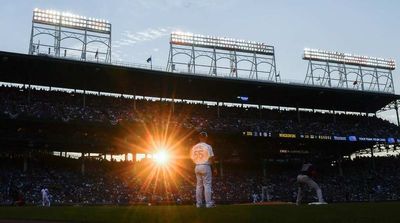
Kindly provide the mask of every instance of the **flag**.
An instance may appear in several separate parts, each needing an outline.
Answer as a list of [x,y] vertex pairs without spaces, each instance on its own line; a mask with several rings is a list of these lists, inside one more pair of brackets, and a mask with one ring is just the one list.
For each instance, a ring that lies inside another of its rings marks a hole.
[[353,85],[357,85],[358,83],[359,82],[355,81],[354,80]]
[[151,56],[145,61],[148,63],[152,61],[152,57]]
[[95,54],[95,57],[97,60],[98,56],[98,49]]

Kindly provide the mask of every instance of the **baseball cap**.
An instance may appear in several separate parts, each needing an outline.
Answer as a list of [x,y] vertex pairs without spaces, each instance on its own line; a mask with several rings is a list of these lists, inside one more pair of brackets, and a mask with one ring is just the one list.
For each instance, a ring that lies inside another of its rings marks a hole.
[[208,136],[207,132],[203,131],[199,133],[199,136],[202,137],[207,138]]

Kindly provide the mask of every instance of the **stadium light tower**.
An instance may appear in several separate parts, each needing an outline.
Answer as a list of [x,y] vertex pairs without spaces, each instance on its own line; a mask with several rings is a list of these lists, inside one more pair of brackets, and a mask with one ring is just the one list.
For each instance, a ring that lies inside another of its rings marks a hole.
[[[111,63],[111,25],[108,21],[100,19],[90,18],[65,12],[61,12],[52,10],[44,10],[35,8],[33,12],[31,35],[29,49],[29,54],[35,55],[44,54],[48,54],[57,57],[71,55],[79,54],[81,60],[87,60],[89,59]],[[75,41],[75,43],[71,43],[70,41]]]
[[214,76],[227,76],[237,78],[244,78],[260,80],[279,81],[280,77],[276,70],[275,56],[274,47],[259,42],[240,40],[229,38],[218,37],[199,35],[189,33],[173,32],[170,37],[170,50],[167,68],[168,71],[175,72],[179,70],[195,74],[206,74]]
[[304,48],[303,60],[309,60],[305,83],[320,86],[356,89],[364,91],[375,91],[389,93],[395,93],[392,72],[396,67],[395,60],[355,55],[344,53]]

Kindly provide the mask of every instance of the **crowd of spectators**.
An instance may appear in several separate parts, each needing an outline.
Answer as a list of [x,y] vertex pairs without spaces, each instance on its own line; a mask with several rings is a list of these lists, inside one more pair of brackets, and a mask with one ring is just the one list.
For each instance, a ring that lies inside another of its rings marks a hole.
[[[78,169],[80,161],[66,158],[48,156],[37,159],[33,158],[29,162],[30,167],[24,172],[20,167],[21,159],[8,157],[1,159],[0,183],[0,204],[10,205],[21,198],[27,205],[41,205],[40,189],[44,187],[49,188],[52,203],[56,205],[87,205],[110,204],[120,205],[137,204],[193,204],[195,200],[195,182],[193,170],[189,168],[179,176],[169,177],[160,177],[156,179],[149,179],[147,174],[143,174],[144,169],[142,165],[149,165],[148,163],[116,162],[100,161],[96,160],[86,161],[87,170],[83,176]],[[375,169],[370,166],[371,159],[365,158],[343,161],[343,175],[338,174],[337,167],[327,166],[320,168],[320,175],[315,179],[321,187],[325,198],[328,202],[355,202],[400,200],[400,160],[397,156],[389,158],[375,158]],[[262,176],[262,171],[257,169],[251,170],[241,170],[240,166],[235,167],[224,170],[224,175],[213,176],[213,198],[217,204],[246,203],[252,202],[255,194],[260,202],[264,190],[264,201],[274,201],[295,202],[297,189],[295,181],[299,169],[290,167],[298,165],[290,165],[281,167],[277,170],[268,170],[266,176]],[[306,192],[305,201],[313,201],[314,191]]]
[[111,125],[117,125],[124,122],[131,122],[160,123],[168,121],[172,125],[187,128],[205,129],[211,131],[236,132],[248,131],[305,134],[345,136],[354,135],[365,137],[386,137],[400,138],[399,130],[394,124],[374,116],[338,113],[301,111],[285,110],[235,106],[216,106],[204,104],[197,104],[178,101],[173,103],[169,101],[136,100],[130,98],[88,94],[84,97],[82,93],[70,93],[58,91],[39,90],[11,87],[0,87],[0,94],[0,117],[7,119],[29,119],[65,122],[81,122],[104,123]]
[[[49,128],[38,125],[18,127],[9,125],[19,134],[10,134],[4,129],[0,129],[1,138],[16,137],[14,142],[29,139],[35,141],[60,138],[61,143],[67,136],[71,142],[75,139],[92,146],[98,143],[102,147],[111,141],[107,133],[96,128],[85,128],[90,125],[99,125],[103,128],[122,125],[126,123],[149,123],[162,124],[166,122],[170,125],[185,129],[204,129],[209,131],[229,133],[239,133],[247,131],[344,136],[353,135],[368,137],[387,137],[400,138],[398,127],[375,116],[338,113],[284,110],[266,108],[260,109],[253,107],[199,104],[180,101],[174,102],[162,100],[155,101],[151,100],[88,94],[84,96],[83,93],[39,90],[11,87],[0,87],[0,119],[10,122],[14,120],[33,120],[39,122],[72,124],[57,128]],[[138,163],[128,162],[111,162],[95,160],[85,160],[86,170],[84,176],[79,168],[81,161],[47,155],[43,157],[31,157],[26,172],[21,167],[21,157],[8,156],[0,158],[0,204],[11,204],[17,200],[34,205],[39,205],[41,201],[40,190],[44,187],[48,187],[54,204],[110,204],[165,203],[190,204],[194,203],[195,185],[193,170],[189,167],[180,174],[170,179],[149,180],[143,172],[151,161],[145,160]],[[316,180],[321,186],[325,199],[329,202],[369,201],[374,200],[400,200],[400,183],[399,158],[377,158],[373,169],[370,165],[370,159],[345,160],[342,164],[344,174],[338,174],[337,167],[325,166]],[[224,172],[213,178],[213,197],[217,203],[233,203],[250,202],[255,197],[261,198],[261,194],[268,195],[265,200],[294,202],[297,190],[295,181],[300,162],[297,167],[287,166],[278,170],[268,169],[266,175],[262,169],[243,170],[239,167],[226,168]],[[95,140],[86,141],[89,135]],[[309,192],[310,201],[314,192]],[[79,129],[74,124],[80,123]]]

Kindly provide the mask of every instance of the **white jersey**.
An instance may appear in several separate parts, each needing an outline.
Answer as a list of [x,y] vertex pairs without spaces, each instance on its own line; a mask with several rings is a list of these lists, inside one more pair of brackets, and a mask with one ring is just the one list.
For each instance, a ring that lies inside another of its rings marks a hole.
[[48,197],[49,193],[49,192],[47,188],[43,188],[41,191],[42,197]]
[[45,206],[50,207],[51,203],[50,200],[50,196],[49,192],[47,188],[43,188],[42,190],[41,188],[42,200],[42,206]]
[[214,154],[211,146],[206,143],[202,142],[199,143],[192,147],[190,155],[191,158],[196,165],[210,164],[210,163],[209,159],[214,156]]

